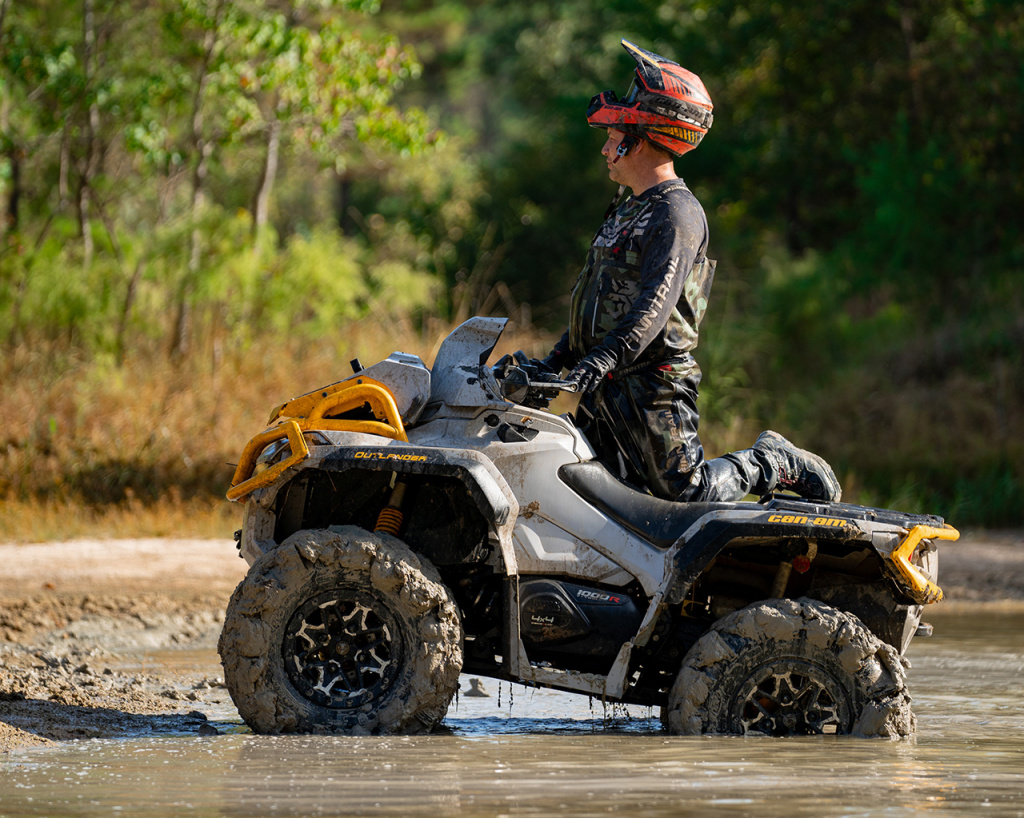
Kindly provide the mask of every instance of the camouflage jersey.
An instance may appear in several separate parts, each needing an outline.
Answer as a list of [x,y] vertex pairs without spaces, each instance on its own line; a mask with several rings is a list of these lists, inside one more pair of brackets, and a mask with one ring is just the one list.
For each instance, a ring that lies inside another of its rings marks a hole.
[[572,289],[569,327],[554,349],[556,363],[571,368],[587,355],[598,357],[608,366],[613,377],[653,366],[670,364],[677,375],[699,375],[699,368],[689,352],[697,346],[699,324],[706,310],[716,262],[706,258],[709,231],[703,208],[681,179],[661,183],[625,201],[605,220],[592,242],[585,265]]

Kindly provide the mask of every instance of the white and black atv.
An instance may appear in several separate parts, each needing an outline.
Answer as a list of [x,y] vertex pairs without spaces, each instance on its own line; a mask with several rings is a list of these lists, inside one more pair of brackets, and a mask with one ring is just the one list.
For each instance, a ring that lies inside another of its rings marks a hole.
[[659,706],[670,733],[844,734],[903,737],[915,731],[902,656],[914,635],[931,629],[920,622],[922,605],[938,601],[936,540],[955,540],[959,534],[940,519],[848,504],[821,504],[778,494],[757,502],[673,504],[625,485],[603,466],[571,418],[533,407],[564,384],[531,382],[522,369],[512,368],[499,380],[486,363],[506,321],[475,317],[448,335],[430,369],[417,356],[398,353],[341,381],[274,409],[269,427],[246,445],[228,496],[246,504],[238,548],[251,567],[231,598],[219,646],[227,686],[243,720],[256,732],[412,733],[429,730],[444,717],[462,672],[596,696],[603,701]]

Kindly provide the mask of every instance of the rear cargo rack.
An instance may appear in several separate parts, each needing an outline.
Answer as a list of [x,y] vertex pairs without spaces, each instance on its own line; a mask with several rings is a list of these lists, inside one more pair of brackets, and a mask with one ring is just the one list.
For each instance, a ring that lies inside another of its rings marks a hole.
[[959,531],[946,524],[942,528],[926,525],[915,525],[908,533],[897,548],[889,555],[898,572],[908,585],[907,591],[914,600],[920,604],[927,604],[940,601],[944,595],[940,587],[926,578],[916,566],[911,563],[910,558],[921,541],[925,539],[933,539],[954,541],[960,537]]

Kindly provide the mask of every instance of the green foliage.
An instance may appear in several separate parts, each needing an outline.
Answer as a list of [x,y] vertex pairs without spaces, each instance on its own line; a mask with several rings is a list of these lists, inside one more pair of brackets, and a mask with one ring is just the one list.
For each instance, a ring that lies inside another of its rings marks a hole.
[[[321,337],[372,312],[378,320],[398,319],[425,308],[433,309],[438,296],[435,278],[400,260],[373,261],[359,242],[343,237],[336,228],[318,227],[308,235],[291,235],[281,247],[270,241],[247,245],[252,226],[246,214],[232,216],[210,209],[200,227],[214,238],[206,244],[200,273],[189,296],[191,304],[209,319],[211,331],[226,330],[241,344],[267,332],[301,340]],[[68,276],[66,270],[80,267],[80,258],[66,240],[74,226],[66,225],[30,256],[6,267],[0,283],[0,337],[52,342],[67,341],[82,349],[97,353],[114,351],[114,328],[118,325],[128,283],[117,266],[106,259],[80,274]],[[144,266],[145,274],[137,289],[131,324],[138,336],[156,339],[169,331],[165,296],[169,280],[180,280],[185,231],[171,227],[152,238],[153,257]]]
[[308,237],[295,235],[289,239],[285,249],[264,280],[262,297],[272,318],[271,328],[280,332],[300,331],[307,327],[311,334],[320,334],[341,323],[356,318],[360,311],[359,300],[366,298],[366,289],[359,266],[353,258],[352,248],[334,231],[318,230]]
[[353,178],[350,207],[359,214],[359,227],[376,255],[384,259],[413,265],[451,283],[466,277],[478,262],[483,252],[493,248],[488,245],[488,224],[481,219],[480,211],[490,197],[478,168],[465,161],[465,143],[460,139],[443,139],[436,142],[428,153],[402,157],[392,162],[381,177],[360,175]]
[[1020,485],[1022,301],[1024,156],[1024,5],[994,0],[879,3],[868,0],[697,0],[685,4],[580,0],[494,4],[441,0],[163,0],[140,4],[95,0],[91,29],[77,0],[7,3],[0,39],[0,339],[9,349],[38,338],[74,354],[120,357],[134,346],[184,350],[183,335],[242,347],[269,333],[307,340],[374,313],[401,321],[419,310],[451,316],[529,302],[535,318],[554,330],[565,322],[568,290],[614,188],[583,113],[592,94],[607,88],[625,91],[634,64],[618,44],[625,36],[699,73],[715,101],[715,124],[706,140],[676,166],[706,207],[719,272],[699,351],[705,373],[701,399],[705,433],[716,449],[759,427],[773,424],[834,460],[855,494],[1008,524],[1023,519],[1013,497]]

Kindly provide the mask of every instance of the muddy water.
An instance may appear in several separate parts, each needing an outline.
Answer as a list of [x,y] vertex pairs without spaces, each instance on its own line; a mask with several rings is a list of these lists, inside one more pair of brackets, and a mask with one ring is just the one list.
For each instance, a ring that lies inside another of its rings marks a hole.
[[[657,715],[641,708],[607,712],[584,697],[483,682],[490,698],[461,697],[446,719],[447,734],[412,738],[259,737],[246,732],[228,702],[205,710],[222,735],[150,737],[73,742],[54,748],[17,751],[0,764],[0,816],[71,814],[200,815],[596,816],[600,815],[849,816],[965,815],[1024,817],[1024,611],[987,613],[946,610],[931,616],[937,635],[913,643],[911,681],[919,727],[916,742],[890,742],[847,739],[675,738],[661,733]],[[146,655],[145,661],[171,667],[199,666],[214,676],[217,657],[208,652]]]

